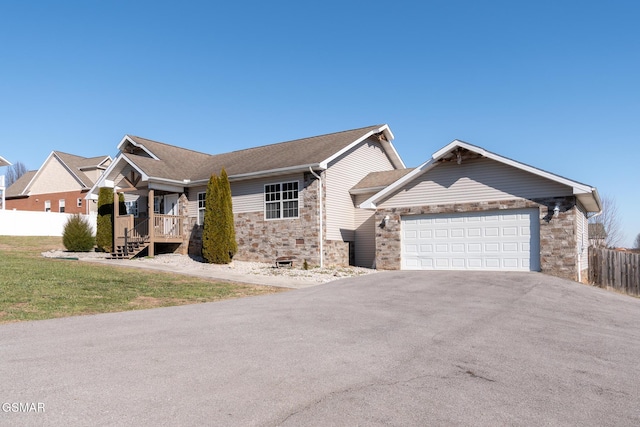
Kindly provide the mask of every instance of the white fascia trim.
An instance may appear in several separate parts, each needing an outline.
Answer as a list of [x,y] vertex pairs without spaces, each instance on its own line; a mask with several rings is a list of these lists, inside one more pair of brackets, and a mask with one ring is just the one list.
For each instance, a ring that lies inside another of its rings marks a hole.
[[125,135],[118,145],[117,148],[120,152],[123,146],[127,141],[137,147],[141,148],[150,156],[155,160],[161,160],[156,156],[142,144],[139,144],[132,140],[130,136],[129,135]]
[[41,173],[42,170],[47,163],[54,154],[54,151],[52,151],[43,163],[23,190],[20,194],[21,195],[29,195],[28,191],[33,183],[35,182],[37,178]]
[[73,170],[73,169],[68,166],[55,152],[51,152],[55,157],[63,166],[78,182],[83,188],[88,188],[87,186],[81,179]]
[[0,167],[5,166],[10,166],[13,164],[1,156],[0,157]]
[[154,181],[150,181],[148,184],[148,188],[151,190],[158,190],[170,192],[179,193],[184,191],[184,186],[177,185],[171,184],[167,184],[160,182]]
[[353,195],[357,195],[371,193],[376,193],[386,188],[386,186],[379,186],[375,187],[363,188],[357,189],[353,189],[349,190],[349,193]]
[[339,157],[371,136],[379,132],[383,132],[387,138],[388,147],[383,143],[385,150],[389,147],[399,163],[399,165],[393,165],[397,166],[401,165],[404,169],[404,164],[397,153],[390,141],[393,140],[393,135],[390,130],[388,125],[385,124],[379,128],[370,131],[365,134],[344,148],[318,164],[324,169],[327,169],[330,162]]
[[592,193],[594,189],[589,186],[563,177],[534,167],[511,159],[507,158],[486,150],[480,147],[458,140],[455,140],[434,154],[434,157],[441,157],[458,146],[477,153],[485,157],[508,165],[559,183],[573,188],[573,195],[580,194],[588,194]]
[[113,171],[120,162],[123,161],[127,163],[141,174],[141,181],[148,181],[149,177],[136,165],[122,153],[119,153],[113,161],[101,175],[96,182],[91,188],[85,199],[90,199],[92,194],[99,188],[104,184],[104,182],[107,178]]

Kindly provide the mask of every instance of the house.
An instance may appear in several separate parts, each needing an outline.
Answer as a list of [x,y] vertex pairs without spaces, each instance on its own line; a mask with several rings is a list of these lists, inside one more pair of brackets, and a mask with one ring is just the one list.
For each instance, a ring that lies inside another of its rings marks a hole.
[[603,223],[597,222],[588,224],[588,228],[589,242],[590,246],[601,247],[606,247],[607,233]]
[[96,211],[96,203],[87,203],[86,194],[110,164],[112,160],[110,156],[102,156],[87,158],[53,150],[38,170],[30,171],[23,175],[6,189],[6,209],[12,209],[30,211],[46,211],[88,214]]
[[115,193],[123,193],[128,212],[119,212],[114,223],[114,235],[121,254],[130,257],[147,246],[150,256],[157,250],[171,250],[199,256],[207,181],[211,174],[226,170],[231,185],[238,251],[234,259],[250,261],[273,262],[276,257],[290,257],[316,265],[355,265],[385,269],[446,269],[539,271],[576,280],[587,267],[588,215],[600,211],[600,200],[596,189],[457,140],[445,146],[417,168],[406,168],[392,144],[393,134],[387,124],[368,127],[214,155],[197,152],[127,134],[118,145],[119,153],[89,193],[88,198],[97,198],[99,187],[112,187]]
[[[601,211],[601,201],[595,188],[510,159],[465,142],[456,140],[436,152],[424,163],[388,184],[384,180],[386,173],[379,176],[380,186],[371,185],[369,196],[359,204],[360,209],[375,210],[375,263],[379,269],[439,269],[539,271],[579,281],[588,265],[588,216]],[[360,199],[365,198],[367,179],[355,186]]]
[[[0,175],[0,195],[1,209],[5,209],[5,195],[6,197],[5,177],[4,175]],[[1,156],[0,157],[0,167],[9,166],[12,164],[9,162]]]
[[[356,233],[363,234],[356,227],[356,207],[348,190],[371,172],[406,168],[392,144],[393,135],[388,125],[377,125],[357,129],[215,155],[197,152],[127,134],[118,145],[119,153],[88,194],[95,201],[100,187],[112,187],[117,192],[124,194],[127,212],[118,212],[114,224],[115,247],[128,257],[147,247],[151,256],[158,250],[170,250],[197,255],[201,253],[201,235],[204,215],[206,187],[211,174],[226,170],[231,186],[236,233],[239,249],[234,259],[252,261],[273,262],[276,257],[294,257],[300,262],[306,261],[312,265],[334,264],[341,265],[353,264],[355,255],[359,251]],[[375,231],[372,227],[368,232],[370,242]],[[135,249],[127,246],[133,241],[137,243]]]

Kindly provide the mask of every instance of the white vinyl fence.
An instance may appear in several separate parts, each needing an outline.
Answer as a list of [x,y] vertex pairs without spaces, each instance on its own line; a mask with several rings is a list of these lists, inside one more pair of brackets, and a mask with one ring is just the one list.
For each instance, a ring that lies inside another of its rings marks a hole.
[[[51,212],[41,212],[10,210],[0,210],[0,235],[15,236],[62,236],[64,226],[71,214]],[[94,213],[94,215],[82,215],[91,225],[95,236],[97,217]]]

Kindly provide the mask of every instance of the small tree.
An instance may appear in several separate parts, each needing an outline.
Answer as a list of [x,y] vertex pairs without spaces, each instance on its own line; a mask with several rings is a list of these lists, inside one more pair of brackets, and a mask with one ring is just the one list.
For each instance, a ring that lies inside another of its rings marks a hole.
[[88,252],[94,247],[95,241],[90,223],[79,214],[75,214],[69,218],[63,227],[63,243],[66,249],[73,252]]
[[603,242],[609,248],[617,246],[622,238],[621,223],[618,210],[615,199],[610,196],[604,196],[601,198],[602,208],[600,215],[594,217],[590,220],[590,224],[600,224],[600,225],[589,228],[594,231],[594,235],[590,234],[589,238],[594,240]]
[[220,199],[222,214],[224,215],[223,230],[223,241],[226,245],[226,248],[229,253],[229,257],[232,258],[237,252],[238,248],[235,235],[235,229],[232,202],[232,197],[230,185],[227,174],[224,168],[222,168],[220,177],[219,185],[221,193],[221,197]]
[[220,252],[222,245],[220,239],[220,233],[218,233],[219,220],[219,216],[216,211],[218,205],[217,198],[219,194],[219,178],[213,173],[208,182],[205,200],[205,208],[202,241],[202,255],[205,261],[209,263],[216,263],[218,264],[227,263],[231,260],[224,258]]
[[209,181],[205,201],[204,226],[202,240],[202,253],[204,260],[210,263],[223,264],[229,263],[237,251],[237,243],[235,239],[235,231],[232,207],[231,192],[226,170],[222,169],[220,178],[213,174]]
[[101,187],[99,190],[98,203],[97,227],[96,234],[96,244],[99,250],[106,252],[112,252],[113,232],[113,224],[112,220],[113,214],[113,189],[105,187]]

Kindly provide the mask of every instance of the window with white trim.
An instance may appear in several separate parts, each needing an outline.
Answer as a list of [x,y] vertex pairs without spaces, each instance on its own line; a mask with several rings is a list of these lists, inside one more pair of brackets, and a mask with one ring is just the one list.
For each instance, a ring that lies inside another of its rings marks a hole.
[[134,201],[125,201],[125,203],[127,215],[132,215],[137,218],[139,214],[138,205],[138,201],[136,200]]
[[265,212],[265,219],[274,219],[297,218],[299,215],[299,206],[298,181],[287,182],[265,185],[264,190]]
[[83,200],[82,198],[78,198],[77,201],[77,207],[82,207],[82,200]]
[[48,200],[47,199],[44,203],[44,211],[46,212],[50,212],[51,210],[51,202]]
[[59,211],[60,213],[64,213],[65,211],[65,199],[60,199],[59,202]]
[[206,193],[204,192],[200,192],[197,194],[198,210],[198,222],[199,226],[204,224],[204,220],[206,204]]

